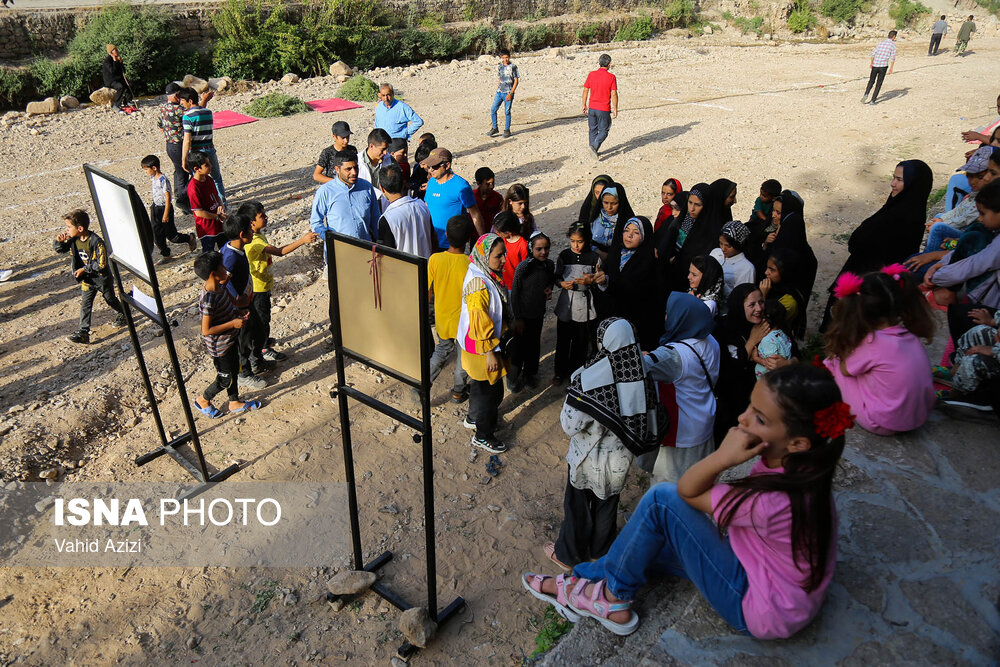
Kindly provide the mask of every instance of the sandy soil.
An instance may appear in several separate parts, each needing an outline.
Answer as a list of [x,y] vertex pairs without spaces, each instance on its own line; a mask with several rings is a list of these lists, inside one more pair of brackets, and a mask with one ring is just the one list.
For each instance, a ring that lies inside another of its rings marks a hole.
[[[745,218],[761,181],[773,176],[805,197],[808,232],[820,261],[819,290],[841,264],[847,232],[883,202],[895,163],[919,157],[932,166],[938,188],[962,161],[961,131],[993,120],[1000,45],[995,37],[978,37],[966,58],[926,57],[926,41],[901,42],[897,72],[886,80],[880,105],[859,104],[872,44],[759,44],[743,49],[716,37],[609,46],[620,85],[621,109],[599,164],[586,152],[586,121],[579,115],[580,85],[600,51],[576,48],[515,58],[522,75],[511,140],[484,137],[496,71],[492,60],[379,72],[373,78],[390,80],[427,121],[425,128],[456,154],[455,169],[469,179],[481,164],[494,168],[501,189],[516,181],[529,185],[538,222],[559,248],[593,176],[608,172],[625,184],[636,212],[654,215],[663,178],[678,177],[685,186],[726,176],[741,185],[736,210]],[[61,465],[66,480],[184,481],[182,469],[164,459],[137,469],[132,459],[156,442],[127,335],[112,328],[110,310],[98,303],[90,347],[63,342],[76,326],[79,292],[51,243],[66,210],[91,207],[80,165],[87,161],[148,189],[138,159],[151,152],[164,155],[152,100],[133,118],[90,108],[38,119],[9,114],[1,121],[0,265],[17,273],[0,287],[0,479],[37,481],[39,471]],[[321,599],[328,576],[347,565],[347,553],[333,554],[323,570],[220,569],[0,569],[0,664],[235,663],[387,662],[400,642],[395,611],[372,594],[358,607],[332,613]],[[445,382],[434,391],[439,577],[442,604],[461,593],[469,606],[417,659],[423,664],[510,664],[531,653],[543,610],[518,586],[517,573],[546,567],[539,545],[553,536],[560,520],[566,440],[558,425],[559,389],[524,393],[505,399],[506,437],[513,445],[500,476],[483,486],[485,455],[472,460],[460,408],[445,402]],[[212,422],[198,416],[205,450],[213,467],[237,461],[245,466],[234,480],[343,480],[337,412],[328,395],[335,378],[332,357],[324,343],[326,284],[319,279],[320,249],[311,246],[276,262],[274,332],[290,358],[256,396],[267,403],[260,413]],[[288,242],[305,230],[313,187],[308,175],[335,119],[348,120],[360,139],[371,128],[371,104],[360,110],[261,121],[217,133],[217,142],[231,201],[261,199],[271,214],[271,242]],[[423,597],[419,453],[405,429],[393,429],[386,419],[359,407],[353,414],[366,556],[391,546],[399,557],[384,577],[416,601]],[[169,309],[179,319],[178,346],[190,394],[200,391],[213,377],[197,331],[196,302],[199,287],[185,252],[159,271]],[[166,421],[176,434],[182,423],[175,390],[167,380],[165,350],[146,327],[141,333]],[[348,373],[355,385],[405,410],[416,407],[400,384],[355,366]],[[306,100],[336,95],[332,79],[314,79],[287,88]],[[255,92],[215,99],[214,109],[240,109]],[[555,326],[550,315],[542,341],[550,368]],[[624,507],[632,507],[641,489],[638,480],[625,491]],[[276,597],[259,613],[253,605],[276,591]],[[285,590],[298,594],[298,603],[282,605]],[[391,503],[399,514],[376,511]]]

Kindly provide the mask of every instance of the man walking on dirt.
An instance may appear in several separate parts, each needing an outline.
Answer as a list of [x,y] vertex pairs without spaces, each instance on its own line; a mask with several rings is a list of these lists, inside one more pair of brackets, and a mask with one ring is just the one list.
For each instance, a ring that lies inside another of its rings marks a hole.
[[976,26],[973,20],[974,16],[970,15],[966,21],[962,24],[957,34],[953,55],[957,55],[964,54],[972,35],[976,30]]
[[[870,70],[870,77],[864,94],[861,101],[864,105],[870,92],[873,93],[868,103],[875,104],[885,76],[892,73],[897,50],[895,43],[897,31],[892,29],[885,38],[876,46],[871,55]],[[874,92],[871,91],[874,85]]]
[[942,14],[939,20],[933,24],[931,40],[928,51],[929,56],[937,55],[942,38],[948,31],[948,25],[946,20],[946,16]]
[[583,106],[583,113],[588,116],[589,130],[589,142],[590,150],[595,159],[599,159],[599,150],[601,145],[608,136],[612,120],[617,117],[618,107],[618,98],[616,77],[608,71],[611,63],[611,57],[607,54],[602,54],[599,59],[599,68],[589,73],[584,85],[582,102]]

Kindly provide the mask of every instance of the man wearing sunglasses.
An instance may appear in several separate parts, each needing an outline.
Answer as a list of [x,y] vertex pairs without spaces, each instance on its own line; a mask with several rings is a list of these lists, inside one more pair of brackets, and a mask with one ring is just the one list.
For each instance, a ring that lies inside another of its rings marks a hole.
[[483,218],[476,204],[474,193],[466,180],[452,171],[452,153],[445,148],[436,148],[419,164],[428,171],[429,177],[425,197],[425,202],[430,212],[434,230],[438,237],[438,248],[447,248],[448,244],[445,232],[449,218],[458,215],[467,214],[473,219],[477,238],[489,231],[489,225]]

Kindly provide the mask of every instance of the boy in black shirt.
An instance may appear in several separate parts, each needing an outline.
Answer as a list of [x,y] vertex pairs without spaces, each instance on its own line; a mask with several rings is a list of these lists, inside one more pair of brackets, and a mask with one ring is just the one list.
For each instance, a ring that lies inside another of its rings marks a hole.
[[76,280],[81,283],[82,293],[79,327],[77,332],[67,337],[70,342],[87,344],[91,341],[89,335],[94,300],[98,291],[100,291],[108,305],[119,314],[114,321],[114,327],[125,327],[126,321],[121,304],[115,295],[105,244],[98,235],[89,231],[90,219],[85,211],[76,209],[65,216],[66,232],[57,236],[53,244],[55,251],[59,253],[71,252],[71,269]]

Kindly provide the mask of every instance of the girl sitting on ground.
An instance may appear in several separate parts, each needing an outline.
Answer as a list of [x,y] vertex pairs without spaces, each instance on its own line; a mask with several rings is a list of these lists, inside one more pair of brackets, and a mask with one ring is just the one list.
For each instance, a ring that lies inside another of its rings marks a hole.
[[522,261],[528,257],[528,248],[526,238],[520,234],[523,225],[512,211],[501,211],[494,220],[494,226],[497,235],[502,238],[506,248],[506,261],[503,268],[503,283],[508,290],[512,288],[515,269]]
[[689,289],[688,293],[700,299],[714,316],[719,313],[719,304],[722,299],[724,281],[722,265],[710,255],[701,255],[694,258],[689,265],[688,278]]
[[881,436],[917,429],[925,422],[936,401],[929,359],[920,338],[931,340],[935,328],[930,308],[920,292],[913,276],[899,263],[862,277],[849,272],[841,275],[833,288],[837,300],[833,308],[831,324],[826,334],[826,366],[833,374],[844,398],[850,403],[860,426]]
[[[717,450],[691,468],[677,484],[659,484],[648,490],[606,555],[596,561],[577,565],[571,575],[548,576],[529,573],[522,576],[522,585],[531,595],[552,605],[558,613],[573,622],[586,615],[618,635],[630,635],[640,622],[631,606],[650,575],[672,575],[693,580],[715,611],[738,632],[760,639],[787,638],[806,627],[819,612],[834,571],[837,553],[837,530],[832,481],[844,447],[844,431],[852,425],[852,416],[829,372],[812,366],[796,364],[771,372],[756,383],[749,406]],[[726,484],[715,483],[719,474],[760,454],[748,477]]]
[[750,235],[750,231],[747,226],[738,221],[728,221],[723,226],[719,238],[719,246],[710,253],[722,267],[723,273],[723,298],[720,305],[724,314],[726,310],[725,301],[736,286],[745,283],[755,283],[756,273],[754,265],[744,254],[744,246]]
[[[764,302],[763,317],[768,327],[768,331],[757,345],[752,354],[752,359],[756,362],[755,369],[755,375],[758,379],[771,370],[776,359],[788,360],[792,358],[794,343],[786,330],[786,310],[779,302],[773,299],[769,299]],[[770,360],[770,365],[765,365]]]
[[586,365],[573,373],[560,419],[564,432],[571,437],[567,457],[569,471],[564,500],[564,516],[557,541],[546,543],[543,548],[546,555],[563,569],[601,557],[607,552],[617,533],[617,513],[619,497],[635,454],[658,444],[666,427],[666,414],[659,405],[654,384],[646,374],[633,326],[626,319],[608,318],[598,326],[598,353]]

